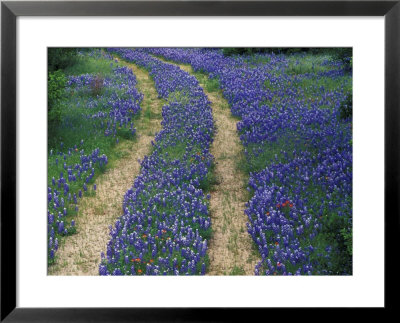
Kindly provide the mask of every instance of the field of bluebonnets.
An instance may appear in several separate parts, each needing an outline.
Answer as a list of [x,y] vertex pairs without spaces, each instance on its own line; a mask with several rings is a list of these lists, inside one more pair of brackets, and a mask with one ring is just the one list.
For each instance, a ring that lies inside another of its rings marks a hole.
[[[210,151],[217,130],[210,101],[198,80],[201,76],[219,92],[228,103],[232,117],[236,118],[237,133],[244,150],[245,162],[237,165],[248,178],[247,188],[249,198],[242,213],[247,220],[246,230],[260,259],[254,269],[254,275],[352,275],[352,55],[349,49],[140,48],[108,48],[104,49],[49,49],[48,107],[48,266],[60,260],[57,255],[60,241],[68,242],[68,236],[79,233],[80,199],[96,198],[96,180],[118,160],[120,142],[137,139],[136,124],[142,111],[143,94],[139,91],[135,74],[128,64],[133,64],[147,73],[152,80],[159,98],[163,99],[161,131],[156,134],[149,154],[140,161],[140,171],[124,195],[119,218],[110,225],[108,242],[99,256],[98,273],[104,275],[206,275],[210,264],[208,249],[215,230],[209,202],[213,189],[214,157]],[[176,64],[190,65],[195,73],[190,74]]]

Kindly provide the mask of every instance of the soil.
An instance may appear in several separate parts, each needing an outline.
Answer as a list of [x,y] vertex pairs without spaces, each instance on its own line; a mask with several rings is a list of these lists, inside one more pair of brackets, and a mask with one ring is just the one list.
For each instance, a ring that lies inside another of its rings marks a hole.
[[[248,233],[246,224],[248,220],[244,212],[245,204],[249,200],[249,195],[246,189],[248,180],[248,176],[240,169],[239,164],[244,161],[244,150],[239,138],[236,128],[237,119],[232,117],[228,103],[224,98],[221,90],[207,91],[206,77],[197,77],[200,84],[211,102],[213,117],[217,129],[211,149],[211,152],[215,158],[215,168],[216,184],[212,187],[210,203],[211,225],[213,232],[208,251],[210,262],[207,275],[254,275],[254,269],[256,264],[260,259],[254,243]],[[177,65],[182,69],[193,75],[196,75],[190,65],[173,63],[162,59],[164,61]]]
[[139,160],[143,159],[145,155],[149,154],[151,147],[151,142],[157,132],[161,130],[161,108],[164,102],[158,98],[153,82],[146,71],[132,64],[126,63],[133,71],[137,78],[139,91],[145,95],[141,105],[142,109],[139,118],[135,123],[137,139],[133,141],[125,141],[120,143],[118,150],[124,157],[115,162],[114,167],[108,170],[98,178],[96,194],[94,197],[88,197],[81,200],[79,206],[79,214],[76,219],[77,233],[63,240],[57,253],[57,262],[47,270],[49,275],[98,275],[98,268],[100,261],[100,253],[106,251],[106,245],[109,239],[109,226],[114,224],[115,220],[122,215],[122,203],[125,192],[132,186],[135,177],[139,175],[140,167]]

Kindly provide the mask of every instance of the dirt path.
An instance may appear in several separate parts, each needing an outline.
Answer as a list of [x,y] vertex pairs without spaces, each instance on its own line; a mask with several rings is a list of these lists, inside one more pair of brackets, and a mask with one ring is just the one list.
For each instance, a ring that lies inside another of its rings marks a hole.
[[145,95],[141,104],[142,110],[139,119],[135,122],[138,138],[134,141],[126,141],[120,144],[120,150],[123,157],[117,161],[112,169],[107,170],[105,174],[98,178],[96,196],[82,199],[79,205],[79,215],[76,219],[77,227],[77,234],[69,237],[62,242],[57,253],[58,258],[57,263],[49,268],[48,275],[98,275],[98,268],[100,261],[100,253],[106,251],[106,245],[109,239],[109,226],[114,224],[115,220],[122,215],[122,202],[125,192],[132,186],[134,178],[139,174],[140,166],[138,159],[142,160],[150,151],[151,143],[156,133],[161,130],[161,107],[164,102],[158,98],[153,82],[146,71],[132,64],[126,63],[133,71],[137,78],[139,90]]
[[217,182],[210,193],[211,197],[210,201],[211,225],[214,233],[209,244],[208,252],[210,259],[210,264],[207,275],[254,275],[255,264],[259,261],[259,252],[253,248],[253,243],[246,227],[247,218],[244,213],[245,203],[249,197],[246,189],[248,178],[239,168],[237,164],[244,161],[243,147],[240,142],[236,129],[237,120],[232,117],[228,103],[224,98],[221,91],[210,84],[207,76],[194,72],[189,64],[175,64],[189,73],[196,76],[212,104],[213,116],[217,129],[211,149],[211,152],[215,158],[216,163],[214,172],[217,178]]

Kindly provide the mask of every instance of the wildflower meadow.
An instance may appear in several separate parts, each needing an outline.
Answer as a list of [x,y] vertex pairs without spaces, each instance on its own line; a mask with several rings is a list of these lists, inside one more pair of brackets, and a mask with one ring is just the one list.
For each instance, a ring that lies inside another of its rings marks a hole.
[[48,76],[48,194],[47,199],[48,273],[54,275],[353,275],[352,228],[352,51],[348,48],[50,48]]

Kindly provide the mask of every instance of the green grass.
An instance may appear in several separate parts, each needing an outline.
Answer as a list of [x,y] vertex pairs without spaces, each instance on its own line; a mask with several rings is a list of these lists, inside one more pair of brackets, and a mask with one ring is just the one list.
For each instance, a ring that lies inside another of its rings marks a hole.
[[267,64],[271,61],[271,57],[260,54],[253,54],[255,55],[245,56],[244,61],[251,65],[252,65]]
[[[352,85],[352,78],[351,74],[333,78],[322,76],[307,76],[303,74],[310,73],[315,74],[319,72],[325,72],[337,68],[330,64],[321,64],[325,60],[330,60],[330,57],[315,55],[306,55],[302,57],[298,55],[286,56],[289,64],[287,69],[276,71],[275,74],[282,73],[286,84],[277,85],[267,81],[264,86],[272,91],[282,90],[282,86],[297,91],[298,96],[305,99],[306,104],[309,104],[321,96],[321,93],[340,92],[351,101]],[[312,242],[315,249],[311,261],[316,263],[315,267],[319,270],[328,270],[331,274],[352,273],[352,237],[351,214],[343,215],[346,210],[341,210],[343,214],[339,215],[339,210],[329,212],[327,208],[319,219],[323,228]],[[248,153],[246,163],[241,163],[240,167],[246,172],[259,172],[273,163],[284,163],[293,158],[292,152],[302,150],[307,151],[316,156],[319,152],[314,149],[312,145],[305,140],[290,134],[285,137],[278,135],[278,139],[274,142],[251,144],[247,148]],[[320,213],[321,202],[326,200],[326,193],[313,177],[303,192],[294,192],[289,189],[288,196],[300,195],[300,198],[307,198],[307,206],[309,214],[315,219]],[[291,187],[295,183],[282,182],[275,176],[268,185]],[[307,239],[300,239],[302,248],[306,250],[311,242]],[[275,232],[267,232],[266,237],[269,242],[275,240]],[[333,193],[329,199],[333,201],[343,200],[343,197]],[[330,245],[332,249],[329,260],[323,256],[327,255],[325,248]],[[330,109],[334,107],[335,102],[330,102],[320,108]],[[295,272],[295,267],[288,263],[286,270]],[[314,124],[307,126],[316,129],[325,125]],[[307,229],[303,236],[307,236],[311,233],[311,229]],[[275,101],[261,103],[271,106]],[[351,200],[344,204],[351,205]],[[276,101],[279,105],[280,98]],[[343,127],[347,126],[344,122]]]
[[295,139],[291,136],[286,136],[280,135],[275,142],[270,142],[250,144],[247,147],[248,154],[246,158],[246,162],[242,162],[238,163],[238,167],[243,171],[248,174],[252,172],[258,172],[264,169],[273,163],[284,162],[291,158],[293,150],[306,150],[310,151],[312,149],[306,141],[300,138]]
[[170,93],[167,100],[169,102],[177,102],[183,104],[189,104],[189,103],[191,99],[189,94],[183,91],[176,91]]
[[[99,126],[102,120],[85,118],[85,116],[101,111],[108,112],[107,98],[100,102],[96,95],[103,93],[105,97],[116,94],[123,98],[127,97],[121,90],[98,87],[99,91],[85,90],[76,91],[72,90],[65,91],[62,98],[58,103],[58,108],[61,112],[61,122],[57,124],[49,124],[48,133],[48,186],[52,187],[52,178],[58,179],[62,171],[64,178],[68,176],[67,171],[64,167],[64,162],[68,165],[79,164],[82,149],[84,155],[88,155],[96,148],[100,148],[100,155],[105,154],[108,158],[108,164],[101,167],[97,164],[93,165],[95,169],[95,175],[87,184],[86,193],[82,188],[84,182],[91,169],[84,173],[75,181],[69,182],[69,193],[78,195],[78,191],[82,190],[84,196],[88,197],[96,195],[93,186],[97,178],[108,168],[113,168],[117,160],[127,155],[124,149],[136,140],[129,129],[117,127],[116,137],[104,135],[104,131]],[[112,76],[116,63],[104,57],[98,52],[94,57],[82,56],[75,60],[75,64],[68,67],[63,71],[66,75],[80,75],[90,73],[99,75],[103,78]],[[76,233],[76,227],[70,227],[71,220],[80,215],[75,210],[75,204],[67,201],[67,196],[60,195],[65,199],[65,207],[67,211],[67,216],[62,218],[69,235]],[[56,219],[58,212],[50,203],[49,212],[54,214]],[[61,244],[64,234],[60,235],[57,232],[55,236]],[[85,107],[95,100],[98,105],[91,108]],[[57,258],[57,252],[54,260],[49,259],[48,265],[53,265]],[[55,189],[62,192],[63,186],[58,188],[56,183]],[[134,122],[139,118],[138,114],[133,117]],[[117,138],[120,144],[117,145]]]
[[230,273],[228,274],[230,275],[234,275],[232,276],[239,275],[245,275],[245,271],[241,266],[237,266],[235,265],[232,269]]
[[289,65],[285,72],[288,74],[293,74],[297,75],[301,74],[310,73],[326,72],[333,69],[330,64],[323,64],[323,62],[327,60],[330,61],[333,59],[327,55],[307,55],[303,56],[303,55],[296,54],[287,56]]
[[320,92],[330,92],[339,91],[344,93],[348,96],[352,91],[352,78],[349,74],[340,78],[335,79],[328,77],[320,77],[304,78],[298,81],[294,82],[294,86],[301,90],[305,98],[309,98],[314,99],[320,96]]
[[75,64],[66,68],[63,72],[67,75],[93,74],[107,75],[112,73],[112,69],[118,64],[108,59],[100,58],[85,56],[79,56],[77,59]]
[[[108,111],[107,102],[99,102],[97,108],[87,109],[83,106],[96,99],[96,95],[90,91],[77,93],[72,91],[69,95],[65,94],[64,99],[60,102],[62,122],[55,127],[49,128],[48,149],[60,150],[59,144],[63,142],[65,147],[72,147],[78,144],[83,139],[85,151],[93,150],[98,147],[102,152],[106,154],[111,152],[115,145],[115,140],[105,136],[93,127],[99,125],[101,121],[95,121],[82,117],[86,114],[93,114],[100,111]],[[98,55],[96,57],[82,56],[77,59],[75,64],[65,69],[65,75],[80,75],[89,73],[100,74],[104,77],[112,76],[113,70],[118,64]],[[131,139],[130,131],[126,129],[118,129],[117,134],[120,139]],[[104,89],[103,92],[106,96],[115,93],[124,98],[123,92],[119,91]],[[139,117],[135,114],[134,119]],[[79,106],[77,100],[81,102]]]
[[210,79],[208,77],[205,83],[205,87],[208,92],[215,92],[219,90],[220,90],[220,84],[218,78]]
[[215,164],[214,161],[209,169],[209,171],[207,174],[205,179],[200,183],[200,187],[205,193],[209,193],[213,191],[214,190],[214,186],[219,184],[219,181],[216,175],[215,170]]

